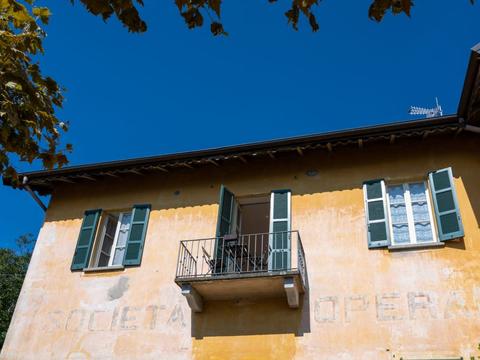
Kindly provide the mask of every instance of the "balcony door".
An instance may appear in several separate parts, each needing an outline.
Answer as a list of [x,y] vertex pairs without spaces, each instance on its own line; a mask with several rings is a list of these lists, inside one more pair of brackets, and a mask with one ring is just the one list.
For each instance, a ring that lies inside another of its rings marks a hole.
[[291,265],[291,193],[287,190],[274,190],[268,195],[242,196],[238,198],[222,184],[220,192],[215,250],[215,257],[222,264],[214,272],[230,272],[233,259],[235,271],[259,271],[289,269]]

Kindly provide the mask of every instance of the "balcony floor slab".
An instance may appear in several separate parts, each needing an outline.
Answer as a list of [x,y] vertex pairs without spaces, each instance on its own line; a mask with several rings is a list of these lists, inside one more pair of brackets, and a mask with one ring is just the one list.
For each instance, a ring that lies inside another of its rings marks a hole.
[[176,278],[175,282],[180,286],[188,284],[201,296],[204,301],[215,300],[261,299],[270,298],[287,297],[284,286],[286,279],[293,279],[297,289],[300,294],[305,292],[301,276],[299,271],[291,270],[293,271],[282,271],[251,273],[235,274],[215,275],[200,277],[190,277]]

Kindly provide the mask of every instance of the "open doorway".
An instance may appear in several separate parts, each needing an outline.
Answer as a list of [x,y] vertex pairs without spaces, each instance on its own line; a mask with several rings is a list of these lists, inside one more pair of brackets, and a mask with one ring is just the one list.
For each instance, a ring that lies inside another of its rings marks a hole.
[[274,190],[269,194],[237,197],[230,191],[226,187],[222,186],[220,194],[220,202],[217,229],[214,264],[218,267],[215,272],[239,272],[262,271],[286,269],[290,266],[290,240],[291,196],[289,190]]
[[237,198],[237,212],[235,221],[236,225],[237,234],[255,234],[268,233],[270,225],[270,195],[265,195],[263,196],[241,197]]

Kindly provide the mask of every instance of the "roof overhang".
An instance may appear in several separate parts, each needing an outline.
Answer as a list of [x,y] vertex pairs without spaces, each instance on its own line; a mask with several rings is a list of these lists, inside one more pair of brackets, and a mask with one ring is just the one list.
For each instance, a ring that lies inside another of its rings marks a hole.
[[[294,153],[301,157],[305,152],[313,150],[323,150],[330,153],[339,147],[350,146],[363,147],[364,144],[376,141],[385,141],[393,144],[397,139],[417,137],[422,138],[431,135],[446,133],[457,133],[463,130],[465,124],[455,115],[387,124],[290,138],[246,144],[196,151],[100,163],[88,165],[75,166],[58,169],[23,173],[19,176],[34,190],[42,194],[50,194],[57,184],[72,184],[99,180],[103,178],[114,178],[128,174],[144,175],[148,173],[158,172],[167,174],[180,168],[187,169],[192,169],[204,166],[218,167],[230,162],[246,163],[261,158],[274,158],[282,156],[286,153]],[[5,185],[13,186],[7,179],[3,179]]]
[[480,43],[471,49],[470,57],[466,75],[457,113],[459,117],[463,118],[470,125],[480,125]]

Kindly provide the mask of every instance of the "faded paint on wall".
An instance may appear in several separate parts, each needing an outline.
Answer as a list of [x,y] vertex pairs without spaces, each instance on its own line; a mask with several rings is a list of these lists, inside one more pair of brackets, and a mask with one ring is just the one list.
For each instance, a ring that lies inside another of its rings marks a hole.
[[[480,173],[471,169],[478,169],[477,140],[470,136],[461,136],[456,140],[445,138],[426,140],[422,143],[404,142],[390,146],[367,146],[362,150],[341,150],[329,155],[316,151],[299,158],[245,164],[191,172],[144,178],[137,177],[61,188],[53,195],[45,223],[41,230],[28,273],[2,353],[1,359],[126,359],[139,358],[162,359],[397,359],[403,356],[480,356],[477,349],[480,342],[480,237],[478,221],[480,212]],[[201,314],[192,314],[174,281],[179,240],[212,237],[216,228],[218,188],[222,182],[238,195],[261,194],[280,188],[292,188],[292,228],[300,231],[306,255],[310,291],[302,298],[302,307],[297,310],[288,309],[284,299],[259,300],[243,299],[232,302],[209,302]],[[392,252],[385,249],[368,250],[361,183],[366,180],[383,177],[390,181],[415,180],[424,177],[428,171],[452,165],[466,235],[462,240],[448,243],[442,248]],[[104,273],[70,272],[70,266],[84,210],[99,207],[108,210],[127,208],[139,202],[152,203],[152,209],[141,266]],[[318,169],[318,176],[305,176],[308,169]]]

